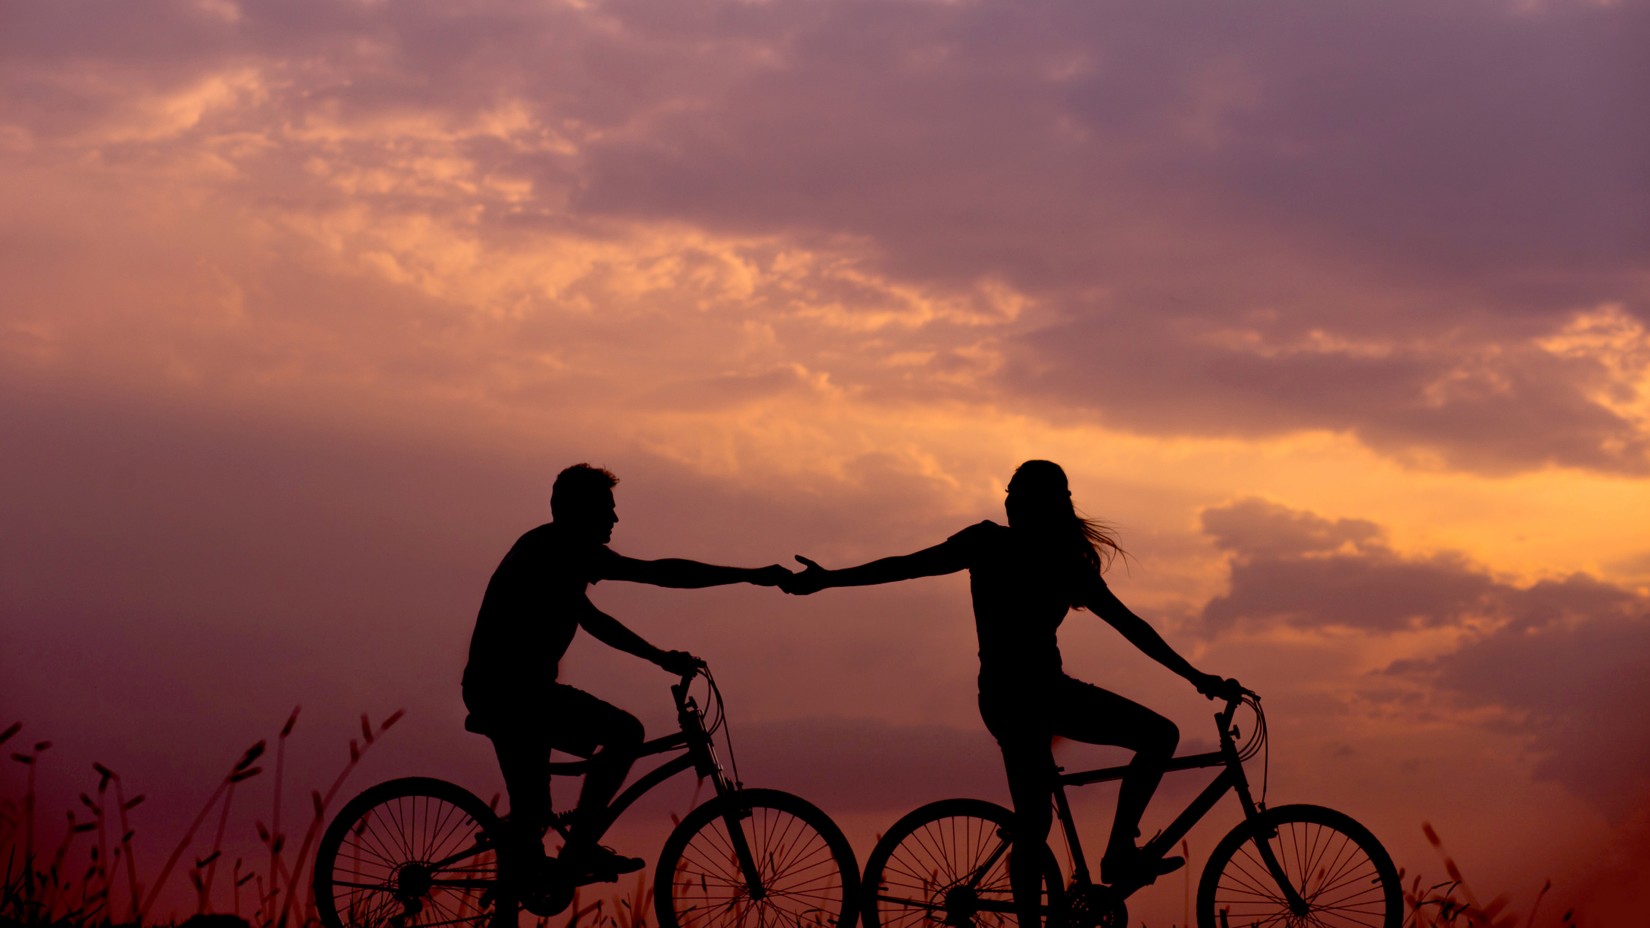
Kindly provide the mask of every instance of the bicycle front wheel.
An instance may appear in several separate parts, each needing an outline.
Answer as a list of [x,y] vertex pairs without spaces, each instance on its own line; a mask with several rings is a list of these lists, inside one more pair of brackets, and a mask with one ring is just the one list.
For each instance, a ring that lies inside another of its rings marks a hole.
[[319,918],[325,928],[481,928],[515,925],[515,905],[498,894],[497,837],[501,827],[495,814],[471,792],[439,779],[413,777],[393,780],[373,786],[346,804],[329,825],[318,847],[312,881]]
[[[1331,928],[1400,928],[1403,916],[1403,899],[1397,871],[1389,855],[1370,831],[1343,813],[1310,804],[1274,807],[1232,829],[1214,849],[1200,879],[1197,900],[1198,928],[1247,928],[1251,926],[1298,925]],[[1274,876],[1266,857],[1272,857],[1304,906],[1295,910]]]
[[793,928],[847,928],[853,920],[858,893],[857,866],[849,843],[835,823],[821,810],[797,796],[769,789],[748,789],[717,797],[692,810],[669,836],[662,851],[655,876],[655,905],[660,928],[738,928],[783,925]]
[[[899,819],[879,841],[868,859],[864,880],[867,894],[863,915],[866,928],[1014,928],[1018,925],[1008,868],[1012,816],[1007,808],[978,799],[948,799],[922,806]],[[1042,898],[1039,906],[1045,915],[1059,911],[1064,888],[1053,856],[1045,851]]]

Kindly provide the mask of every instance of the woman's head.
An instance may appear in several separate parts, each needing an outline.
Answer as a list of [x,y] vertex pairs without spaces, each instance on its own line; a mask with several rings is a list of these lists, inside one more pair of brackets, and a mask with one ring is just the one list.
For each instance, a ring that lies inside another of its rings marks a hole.
[[1102,524],[1079,516],[1073,504],[1066,474],[1058,464],[1044,460],[1031,460],[1019,465],[1009,483],[1005,505],[1010,526],[1028,531],[1057,545],[1064,546],[1082,561],[1084,568],[1097,576],[1122,549]]
[[1038,529],[1068,523],[1075,516],[1066,474],[1058,464],[1042,460],[1032,460],[1024,463],[1017,468],[1007,487],[1006,507],[1010,525]]

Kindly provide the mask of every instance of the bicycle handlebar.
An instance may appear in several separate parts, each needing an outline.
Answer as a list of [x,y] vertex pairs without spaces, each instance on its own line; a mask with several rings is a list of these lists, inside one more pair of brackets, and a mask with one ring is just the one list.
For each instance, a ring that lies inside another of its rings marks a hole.
[[700,676],[709,677],[708,663],[702,659],[695,657],[691,666],[684,672],[678,674],[678,682],[671,685],[670,689],[679,709],[683,706],[688,696],[688,690],[694,679]]

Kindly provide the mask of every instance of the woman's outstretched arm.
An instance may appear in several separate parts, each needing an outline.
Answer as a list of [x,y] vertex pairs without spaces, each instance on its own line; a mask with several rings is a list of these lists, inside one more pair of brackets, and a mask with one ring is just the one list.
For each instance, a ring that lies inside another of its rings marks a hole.
[[781,589],[788,593],[804,595],[831,587],[872,585],[957,572],[967,567],[962,552],[955,544],[943,543],[913,553],[883,558],[852,567],[829,571],[808,558],[799,555],[795,558],[806,568],[779,583]]

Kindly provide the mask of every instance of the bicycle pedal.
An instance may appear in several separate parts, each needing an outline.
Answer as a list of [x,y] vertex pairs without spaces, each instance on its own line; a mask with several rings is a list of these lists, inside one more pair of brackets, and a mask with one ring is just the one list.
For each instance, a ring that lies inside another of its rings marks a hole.
[[622,874],[616,870],[608,869],[584,871],[578,873],[574,881],[577,885],[586,885],[594,883],[616,883]]

